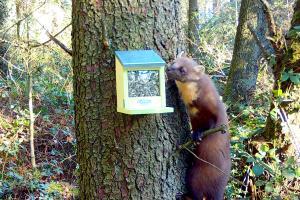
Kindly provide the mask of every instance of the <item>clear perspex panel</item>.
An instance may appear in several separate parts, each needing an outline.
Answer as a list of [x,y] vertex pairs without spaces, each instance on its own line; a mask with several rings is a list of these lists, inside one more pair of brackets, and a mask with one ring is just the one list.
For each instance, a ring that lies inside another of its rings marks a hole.
[[137,97],[156,96],[160,96],[159,70],[133,70],[132,71],[128,71],[128,96],[131,97]]

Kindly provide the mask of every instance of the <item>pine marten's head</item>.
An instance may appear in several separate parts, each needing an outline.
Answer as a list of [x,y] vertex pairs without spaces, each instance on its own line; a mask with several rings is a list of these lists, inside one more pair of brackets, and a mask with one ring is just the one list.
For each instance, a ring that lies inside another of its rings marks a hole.
[[167,67],[166,71],[168,78],[168,79],[184,82],[198,81],[202,74],[203,75],[205,70],[203,65],[198,65],[193,59],[183,56],[174,60],[174,62],[168,67]]

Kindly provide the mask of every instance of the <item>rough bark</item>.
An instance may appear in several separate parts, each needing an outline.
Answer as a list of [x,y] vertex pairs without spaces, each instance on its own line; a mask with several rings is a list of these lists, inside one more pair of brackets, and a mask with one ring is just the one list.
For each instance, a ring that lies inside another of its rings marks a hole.
[[21,21],[19,21],[21,18],[21,0],[17,0],[15,1],[16,7],[16,16],[18,21],[16,25],[16,31],[18,41],[20,39],[20,35]]
[[[291,27],[288,34],[285,42],[281,40],[281,43],[286,43],[288,46],[278,45],[273,44],[276,54],[276,63],[273,68],[274,79],[274,83],[273,90],[281,89],[283,93],[287,94],[286,98],[292,100],[293,102],[289,104],[281,104],[289,113],[292,125],[293,129],[295,133],[299,132],[300,116],[299,112],[300,98],[300,88],[299,84],[294,84],[289,78],[287,81],[281,82],[281,78],[283,71],[288,71],[292,69],[294,73],[300,73],[300,55],[299,57],[300,49],[300,42],[299,37],[295,33],[298,31],[294,28],[300,25],[300,0],[297,0],[295,4],[293,17],[291,23]],[[268,116],[265,128],[264,137],[268,139],[274,139],[277,135],[278,132],[281,132],[280,120],[273,119],[271,116]],[[278,97],[274,96],[273,95],[270,111],[275,107],[274,103]]]
[[266,32],[265,21],[263,15],[262,9],[258,2],[250,0],[242,0],[240,9],[239,20],[235,41],[233,56],[232,60],[229,74],[225,91],[225,99],[229,104],[233,104],[237,102],[242,103],[250,103],[256,89],[256,84],[259,68],[259,61],[262,54],[261,51],[248,27],[250,24],[255,31],[258,38],[263,38]]
[[79,166],[79,177],[80,199],[174,199],[176,194],[184,189],[185,167],[181,157],[170,158],[177,144],[181,144],[189,131],[186,114],[178,97],[175,87],[169,87],[167,95],[167,105],[175,107],[175,112],[171,114],[159,114],[130,116],[116,112],[115,72],[114,59],[114,50],[141,49],[146,49],[150,48],[156,50],[166,61],[170,61],[182,48],[183,39],[180,14],[179,9],[181,1],[177,0],[165,0],[133,1],[117,0],[105,1],[73,0],[72,23],[73,28],[72,35],[75,113],[75,124],[77,143],[77,155]]

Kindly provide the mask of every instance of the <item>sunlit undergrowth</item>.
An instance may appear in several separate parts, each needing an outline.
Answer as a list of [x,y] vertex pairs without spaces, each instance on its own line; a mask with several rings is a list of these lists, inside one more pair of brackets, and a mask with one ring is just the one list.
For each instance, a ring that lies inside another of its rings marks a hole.
[[[28,130],[29,122],[28,117],[29,113],[27,105],[26,86],[26,77],[24,73],[12,68],[15,79],[0,79],[0,86],[0,163],[0,199],[73,199],[77,192],[76,181],[75,175],[77,166],[75,159],[75,140],[73,128],[74,124],[73,119],[72,78],[72,71],[70,65],[70,59],[57,49],[43,54],[43,50],[39,52],[39,62],[36,62],[34,74],[34,112],[36,117],[35,122],[35,145],[37,169],[33,170],[30,163],[29,140]],[[18,63],[13,63],[17,66],[22,66],[20,59]]]
[[198,34],[200,39],[199,44],[200,58],[199,63],[203,64],[208,72],[218,73],[218,75],[225,75],[223,71],[224,69],[230,67],[230,61],[232,56],[234,41],[236,30],[235,5],[232,3],[225,3],[222,10],[220,14],[212,17],[206,18],[200,18],[200,22]]
[[[31,170],[28,135],[28,109],[26,91],[26,73],[24,69],[24,51],[12,45],[8,53],[10,58],[9,63],[10,77],[6,79],[0,79],[0,199],[73,199],[77,192],[76,178],[75,145],[76,141],[74,135],[72,87],[72,74],[70,59],[65,53],[52,45],[33,49],[31,53],[31,59],[34,69],[34,112],[36,116],[35,125],[35,145],[37,165],[37,170]],[[239,105],[239,112],[231,112],[229,104],[228,114],[230,118],[230,132],[232,136],[232,170],[231,177],[226,193],[227,199],[245,198],[250,199],[298,199],[300,191],[300,169],[297,163],[289,145],[290,141],[286,134],[271,143],[266,141],[259,135],[263,130],[268,112],[272,84],[270,76],[271,72],[265,67],[260,75],[257,85],[257,94],[250,106]],[[228,74],[233,48],[236,29],[235,7],[233,3],[225,3],[220,14],[209,18],[201,18],[199,29],[201,57],[198,62],[204,64],[209,74],[213,74],[221,93]],[[277,21],[287,29],[291,19],[286,19],[287,12],[286,1],[274,5],[274,13]],[[66,32],[64,37],[59,38],[63,41],[70,40],[70,33]],[[241,181],[247,186],[242,186]]]
[[[233,111],[230,105],[238,102],[228,102],[228,113],[230,121],[231,145],[232,167],[231,177],[226,192],[227,199],[286,199],[290,200],[299,199],[300,189],[300,174],[299,161],[297,162],[291,141],[288,134],[280,134],[283,136],[269,143],[260,135],[264,130],[266,119],[269,113],[270,99],[272,92],[273,79],[271,70],[266,62],[261,62],[260,70],[254,98],[249,105],[240,104],[236,106],[240,109]],[[235,23],[232,3],[224,6],[220,15],[204,21],[199,31],[200,36],[201,56],[201,63],[205,65],[208,73],[211,74],[218,87],[220,94],[223,94],[223,88],[226,83],[226,75],[228,75],[228,71],[233,50],[233,39],[235,36]],[[274,4],[275,14],[282,13],[277,19],[278,23],[288,24],[288,19],[284,18],[284,8]],[[226,19],[226,24],[223,20]]]
[[[296,158],[292,149],[286,149],[286,145],[291,143],[287,135],[283,141],[281,137],[271,143],[266,141],[259,135],[263,130],[268,112],[269,101],[260,101],[266,94],[260,93],[253,102],[255,106],[241,106],[239,114],[229,114],[230,120],[230,130],[232,137],[231,141],[232,157],[232,178],[226,192],[228,199],[241,198],[276,199],[299,199],[300,183],[300,168],[297,164]],[[259,102],[259,106],[257,106],[256,102]],[[245,186],[244,187],[240,181],[242,181]]]

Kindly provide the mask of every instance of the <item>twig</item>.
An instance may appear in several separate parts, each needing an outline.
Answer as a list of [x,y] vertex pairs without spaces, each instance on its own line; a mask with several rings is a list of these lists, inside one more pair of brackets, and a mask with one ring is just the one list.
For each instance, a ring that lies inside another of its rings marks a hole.
[[[56,37],[66,30],[68,27],[72,25],[72,23],[71,23],[66,26],[64,28],[54,35],[52,36],[55,37]],[[51,39],[48,40],[42,43],[35,45],[30,46],[34,48],[36,47],[39,47],[45,45],[51,41],[53,40]]]
[[72,56],[72,50],[68,49],[65,45],[53,36],[48,32],[47,33],[47,34],[51,40],[55,43],[60,47],[67,53],[71,56]]
[[[213,133],[220,131],[226,131],[227,127],[227,126],[223,124],[224,125],[218,126],[220,127],[213,128],[203,132],[202,135],[202,137],[205,137]],[[195,142],[192,140],[190,140],[185,143],[181,145],[179,145],[177,151],[181,151],[181,150],[186,148],[194,144]]]
[[46,33],[50,39],[60,47],[62,48],[60,49],[62,49],[71,56],[72,56],[72,50],[68,49],[62,42],[58,40],[55,36],[51,35],[49,31],[36,19],[36,20],[39,24],[46,32]]
[[[193,143],[194,145],[194,141],[190,140],[184,144],[180,145],[175,152],[175,153],[172,154],[167,161],[167,166],[173,156],[178,155],[181,150],[184,149],[188,151],[190,153],[197,159],[213,167],[223,174],[227,174],[224,171],[215,165],[199,157],[187,147],[191,146]],[[206,130],[208,131],[203,132],[203,137],[207,136],[211,134],[219,131],[223,131],[227,130],[227,126],[224,124],[220,126],[212,129]],[[231,178],[236,181],[240,184],[244,186],[246,186],[243,182],[235,178],[230,175],[230,179]]]
[[186,147],[182,147],[194,156],[194,157],[203,162],[213,167],[219,171],[223,174],[225,174],[225,172],[221,169],[215,165],[197,156],[196,154]]
[[295,152],[298,158],[298,161],[300,161],[300,146],[298,142],[297,141],[296,135],[293,131],[288,121],[288,118],[286,113],[282,107],[280,106],[278,106],[277,110],[277,114],[278,114],[280,118],[283,123],[282,127],[286,126],[288,129],[290,133],[291,137],[291,141],[295,148]]
[[274,17],[273,17],[269,3],[265,0],[260,0],[260,1],[262,4],[265,15],[266,16],[267,24],[269,32],[269,40],[271,43],[273,48],[276,53],[276,55],[282,55],[282,51],[283,49],[281,46],[281,44],[285,45],[285,38],[283,37],[275,23]]
[[60,163],[62,163],[66,160],[70,160],[72,157],[76,156],[76,154],[72,154],[74,155],[71,155],[67,157],[60,161]]
[[0,38],[0,42],[7,43],[13,46],[18,47],[25,49],[25,47],[24,47],[19,44],[15,43],[11,41],[6,40],[2,38]]
[[253,36],[253,37],[256,42],[256,43],[259,47],[262,52],[265,59],[268,60],[270,55],[268,54],[266,49],[263,45],[259,38],[254,29],[251,25],[251,24],[248,23],[247,26]]
[[41,5],[34,9],[30,12],[25,15],[26,16],[20,19],[16,22],[6,29],[0,32],[2,32],[7,33],[10,29],[19,23],[23,21],[33,14],[35,12],[45,5],[46,4],[46,0],[41,4]]
[[263,10],[265,11],[266,17],[268,23],[267,23],[271,38],[272,37],[274,37],[276,35],[277,31],[277,29],[274,18],[271,12],[271,9],[269,3],[265,0],[260,0],[260,2],[261,2],[263,6]]
[[8,64],[9,64],[14,68],[22,72],[24,72],[24,70],[23,70],[12,63],[4,58],[5,57],[0,56],[0,58]]
[[[197,156],[196,154],[186,147],[183,148],[188,151],[190,153],[196,158],[201,161],[213,167],[223,174],[226,175],[226,173],[221,169],[215,165]],[[230,175],[229,176],[229,177],[236,181],[240,184],[246,187],[246,185],[241,181],[237,179]]]

